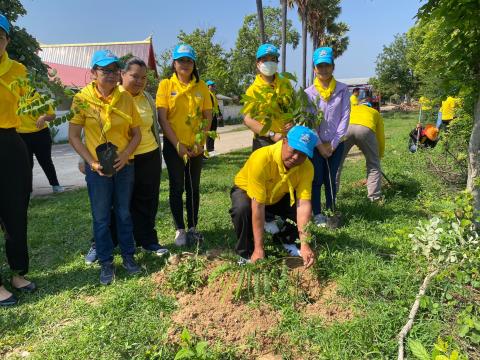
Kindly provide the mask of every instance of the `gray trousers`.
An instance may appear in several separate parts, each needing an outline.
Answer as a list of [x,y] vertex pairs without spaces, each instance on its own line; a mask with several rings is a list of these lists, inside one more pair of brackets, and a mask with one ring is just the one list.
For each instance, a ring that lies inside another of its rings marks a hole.
[[344,161],[351,148],[355,145],[360,149],[366,158],[367,178],[367,184],[368,198],[371,200],[377,200],[381,195],[381,174],[380,159],[376,135],[372,130],[367,127],[360,125],[351,124],[348,129],[344,148],[344,152],[339,169],[336,176],[337,190],[339,189],[341,172],[342,170]]

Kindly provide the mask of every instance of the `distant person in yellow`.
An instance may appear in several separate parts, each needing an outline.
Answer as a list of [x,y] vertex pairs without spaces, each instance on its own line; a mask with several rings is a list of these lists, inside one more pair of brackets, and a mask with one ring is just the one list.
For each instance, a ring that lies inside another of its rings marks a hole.
[[432,110],[432,100],[431,100],[424,96],[421,96],[419,99],[420,108],[419,113],[419,117],[418,122],[421,123],[423,118],[426,117],[426,113]]
[[359,99],[360,89],[358,88],[354,88],[350,97],[350,102],[352,106],[360,104],[359,103]]
[[[210,92],[210,97],[212,101],[213,107],[212,123],[210,130],[212,131],[216,131],[218,126],[218,122],[223,122],[223,116],[221,110],[219,106],[217,97],[216,92],[216,83],[209,79],[206,83]],[[209,157],[214,157],[216,154],[214,145],[215,139],[208,136],[206,143],[206,147]]]
[[[236,252],[242,257],[241,262],[253,262],[265,258],[264,241],[265,210],[291,220],[285,222],[285,229],[274,236],[274,240],[278,240],[291,256],[302,256],[305,267],[310,267],[315,262],[314,253],[306,240],[308,236],[305,227],[312,217],[311,193],[314,170],[311,162],[307,157],[312,157],[318,138],[314,131],[303,126],[294,126],[288,133],[285,139],[272,145],[263,147],[252,153],[243,167],[235,177],[235,184],[230,193],[232,204],[230,213],[237,238]],[[300,250],[295,244],[296,238],[300,238]]]
[[[447,130],[450,124],[450,123],[456,116],[455,112],[458,107],[460,104],[460,100],[461,99],[450,96],[448,96],[446,100],[442,101],[442,104],[440,109],[441,117],[441,126]],[[440,115],[439,118],[440,120]]]
[[[134,260],[135,247],[130,209],[131,198],[134,184],[134,153],[142,138],[140,127],[142,122],[133,98],[130,93],[118,85],[120,72],[119,59],[110,50],[98,50],[92,55],[91,72],[94,80],[74,96],[73,107],[78,106],[78,111],[70,121],[69,128],[69,142],[86,163],[86,178],[91,207],[96,252],[101,266],[100,281],[101,285],[108,285],[114,280],[113,249],[112,235],[110,229],[112,208],[115,215],[117,237],[123,261],[123,266],[129,274],[139,273],[141,269]],[[102,166],[99,160],[105,148],[114,151],[113,157],[114,161],[112,174],[105,175],[111,164],[104,162]],[[85,145],[82,141],[82,129],[85,134]]]
[[[9,58],[6,48],[10,41],[10,23],[4,15],[0,13],[0,162],[2,166],[0,173],[0,226],[5,234],[5,253],[12,275],[10,283],[13,288],[22,292],[33,292],[36,288],[36,284],[24,278],[29,269],[29,259],[27,241],[27,212],[29,196],[31,189],[31,170],[26,147],[16,130],[21,126],[21,121],[17,113],[20,97],[25,95],[25,90],[18,86],[12,86],[18,78],[26,79],[27,73],[25,66]],[[18,301],[16,296],[3,285],[0,276],[0,307],[15,305]]]
[[[253,96],[255,92],[260,92],[263,87],[270,87],[278,93],[293,96],[293,89],[289,80],[281,77],[277,72],[278,68],[279,51],[273,44],[262,44],[258,49],[256,55],[256,60],[257,74],[254,81],[246,91],[246,95]],[[289,130],[293,125],[292,123],[286,123],[280,118],[271,119],[272,123],[265,135],[260,135],[265,124],[264,120],[255,119],[247,112],[244,118],[245,125],[254,133],[254,137],[252,145],[252,152],[264,146],[273,144],[284,138]],[[272,106],[278,106],[278,104],[272,104]]]
[[382,117],[378,111],[366,105],[358,105],[352,107],[350,114],[350,121],[346,137],[345,146],[342,160],[337,175],[337,186],[339,186],[342,168],[346,157],[353,146],[356,145],[362,152],[366,158],[368,199],[374,202],[382,199],[381,186],[381,171],[380,160],[383,156],[385,147],[384,124]]
[[37,118],[37,117],[30,115],[21,116],[21,125],[17,130],[27,147],[31,168],[34,166],[33,155],[35,155],[36,159],[46,175],[54,193],[60,193],[64,191],[63,186],[60,186],[57,176],[55,167],[53,163],[51,154],[52,146],[52,140],[50,131],[47,124],[50,121],[55,119],[55,114],[52,108],[48,113]]
[[[201,241],[203,237],[197,230],[200,195],[200,179],[203,160],[204,144],[196,144],[196,131],[205,132],[210,130],[212,115],[212,103],[207,85],[200,78],[196,66],[197,56],[193,48],[187,44],[178,44],[174,49],[172,56],[173,60],[172,68],[174,72],[171,78],[162,80],[159,85],[156,97],[156,103],[159,119],[164,135],[164,144],[163,153],[169,176],[169,202],[176,229],[175,244],[181,246]],[[186,203],[188,232],[186,231],[184,217],[183,194],[186,189]],[[207,119],[208,123],[203,129],[199,129],[202,119]]]

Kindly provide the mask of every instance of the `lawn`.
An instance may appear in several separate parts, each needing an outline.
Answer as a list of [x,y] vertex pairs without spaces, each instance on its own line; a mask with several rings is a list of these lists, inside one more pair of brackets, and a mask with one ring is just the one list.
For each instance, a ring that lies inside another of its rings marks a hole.
[[[33,199],[29,212],[29,235],[31,266],[29,277],[38,284],[39,290],[33,296],[20,295],[20,305],[9,309],[0,309],[0,357],[46,359],[173,359],[180,347],[178,334],[184,326],[192,333],[194,343],[203,339],[208,340],[209,359],[252,359],[267,352],[279,355],[286,359],[391,359],[396,357],[397,346],[396,335],[404,324],[424,274],[404,251],[399,251],[405,238],[401,233],[429,215],[429,207],[424,202],[425,197],[441,197],[446,190],[436,177],[426,172],[423,160],[407,152],[407,134],[416,122],[416,114],[395,114],[385,116],[386,148],[383,170],[393,184],[385,187],[385,201],[383,205],[371,204],[366,197],[366,188],[360,184],[365,175],[364,158],[355,157],[346,162],[338,204],[345,224],[338,230],[318,230],[316,244],[318,257],[316,266],[307,272],[316,279],[318,291],[315,305],[305,299],[275,296],[264,302],[215,297],[212,290],[216,285],[204,285],[190,294],[176,295],[165,285],[169,266],[165,260],[140,252],[136,257],[145,270],[141,276],[129,277],[116,257],[117,274],[115,283],[107,287],[99,286],[99,266],[85,266],[83,257],[88,249],[91,236],[91,221],[87,191],[81,190],[50,197]],[[226,254],[222,263],[228,263],[228,251],[233,248],[234,236],[228,210],[230,205],[229,192],[235,175],[248,156],[248,151],[240,151],[210,159],[202,172],[200,222],[199,228],[205,236],[204,250],[223,249]],[[197,332],[209,314],[187,315],[197,302],[208,302],[208,295],[218,310],[227,305],[233,310],[241,307],[247,316],[267,316],[267,322],[249,334],[236,335],[235,323],[242,330],[242,321],[252,321],[244,317],[231,323],[211,325],[219,336],[207,336],[211,328],[204,328],[205,335]],[[161,243],[167,245],[172,252],[181,252],[173,246],[174,229],[168,206],[167,174],[163,171],[157,227]],[[437,315],[424,315],[415,324],[411,336],[431,345],[445,325]],[[7,278],[8,268],[2,246],[0,256],[2,277]]]

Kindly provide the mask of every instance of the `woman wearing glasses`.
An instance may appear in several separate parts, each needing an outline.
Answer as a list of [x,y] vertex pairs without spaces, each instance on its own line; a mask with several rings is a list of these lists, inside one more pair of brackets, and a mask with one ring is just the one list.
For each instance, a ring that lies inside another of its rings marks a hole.
[[[169,176],[169,201],[176,228],[175,242],[177,246],[182,246],[199,241],[203,238],[196,228],[198,222],[200,177],[202,168],[204,144],[195,143],[196,133],[209,131],[212,118],[212,103],[207,85],[200,80],[196,65],[197,58],[194,49],[186,44],[179,44],[174,48],[172,69],[174,73],[171,78],[162,80],[159,85],[156,98],[156,103],[159,119],[164,135],[164,144],[163,153]],[[183,203],[182,196],[186,189],[186,204],[188,233],[185,230]],[[202,119],[206,119],[208,123],[202,128]]]
[[[101,265],[100,284],[109,285],[114,280],[113,246],[110,228],[110,216],[112,207],[115,215],[116,230],[124,267],[131,274],[141,272],[134,259],[135,250],[132,221],[130,213],[130,204],[134,181],[134,173],[133,158],[134,152],[141,140],[140,124],[141,120],[132,96],[118,85],[120,71],[118,58],[108,50],[99,50],[92,55],[91,70],[94,80],[79,92],[74,98],[75,116],[70,120],[69,131],[69,141],[76,151],[86,162],[86,178],[90,200],[93,222],[93,230],[98,259]],[[98,159],[108,153],[113,154],[113,169],[106,160],[102,166]],[[82,128],[85,134],[85,144],[81,141]]]

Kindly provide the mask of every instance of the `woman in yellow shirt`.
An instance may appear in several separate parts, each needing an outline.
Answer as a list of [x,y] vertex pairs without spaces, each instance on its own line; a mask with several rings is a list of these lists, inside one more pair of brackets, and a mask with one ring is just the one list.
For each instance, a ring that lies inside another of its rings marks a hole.
[[[159,85],[156,98],[156,103],[159,121],[164,133],[164,144],[163,153],[169,176],[169,201],[176,228],[175,242],[177,246],[183,246],[190,242],[200,241],[202,237],[196,229],[198,221],[200,176],[202,167],[203,144],[196,143],[195,138],[197,131],[208,131],[211,125],[212,115],[212,103],[207,85],[199,77],[196,65],[197,58],[194,49],[186,44],[179,44],[174,49],[172,66],[174,73],[171,78],[162,80]],[[185,227],[182,196],[186,187],[186,201],[188,234],[185,230]],[[199,129],[203,118],[209,121],[204,129]]]
[[[9,58],[6,48],[10,40],[10,24],[4,15],[0,13],[0,147],[0,161],[2,168],[0,175],[0,224],[5,236],[6,256],[11,269],[14,273],[11,280],[12,287],[22,291],[31,292],[36,289],[36,285],[23,277],[28,272],[29,262],[27,243],[27,212],[31,182],[31,173],[26,146],[16,131],[20,124],[20,119],[16,114],[19,99],[23,94],[22,90],[17,87],[9,87],[19,78],[26,78],[27,74],[25,67],[21,64]],[[10,306],[17,303],[17,298],[3,286],[0,277],[0,306]]]
[[[91,66],[94,80],[75,95],[73,106],[77,108],[75,116],[69,121],[69,142],[86,163],[86,178],[90,200],[93,222],[93,230],[97,255],[101,265],[100,284],[107,285],[113,281],[114,276],[112,235],[110,229],[110,212],[114,210],[117,235],[124,266],[129,273],[139,273],[141,269],[134,260],[135,247],[133,235],[133,228],[130,210],[130,204],[134,181],[134,169],[133,160],[134,152],[141,140],[140,124],[141,120],[132,96],[118,85],[120,71],[118,58],[108,50],[98,50],[93,54]],[[99,154],[108,141],[108,149],[114,149],[116,157],[112,173],[106,174],[109,164],[99,162]],[[81,137],[82,129],[85,134],[85,145]]]

